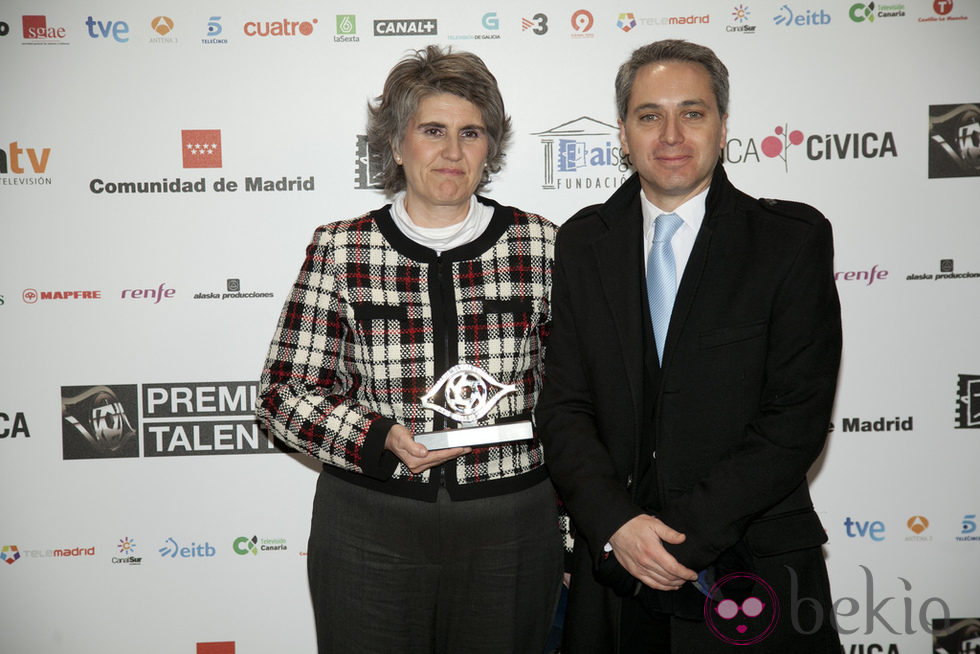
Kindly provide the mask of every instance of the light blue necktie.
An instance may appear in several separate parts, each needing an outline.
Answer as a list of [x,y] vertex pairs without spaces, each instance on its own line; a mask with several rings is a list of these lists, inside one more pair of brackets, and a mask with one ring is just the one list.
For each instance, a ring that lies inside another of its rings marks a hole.
[[655,219],[653,244],[648,256],[646,275],[648,300],[658,355],[658,360],[662,363],[665,340],[676,292],[676,266],[671,243],[671,238],[684,221],[676,214],[661,214]]

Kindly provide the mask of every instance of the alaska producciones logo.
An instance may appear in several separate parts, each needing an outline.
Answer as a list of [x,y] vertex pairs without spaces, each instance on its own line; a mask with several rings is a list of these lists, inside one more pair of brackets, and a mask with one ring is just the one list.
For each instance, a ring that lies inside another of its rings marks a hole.
[[[706,623],[716,637],[729,644],[743,646],[759,643],[771,634],[779,620],[780,610],[778,599],[772,587],[759,576],[745,572],[736,572],[724,576],[711,587],[704,605],[704,615]],[[712,598],[724,598],[719,601]]]

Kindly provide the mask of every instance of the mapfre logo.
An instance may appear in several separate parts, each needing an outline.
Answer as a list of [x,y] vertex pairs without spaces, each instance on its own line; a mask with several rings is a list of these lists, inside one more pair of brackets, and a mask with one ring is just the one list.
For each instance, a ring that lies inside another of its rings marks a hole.
[[271,37],[283,37],[310,36],[314,30],[314,26],[319,20],[315,18],[310,20],[300,21],[285,19],[278,21],[251,21],[244,23],[243,29],[246,36]]
[[221,131],[217,129],[209,129],[207,130],[181,130],[183,168],[222,168]]

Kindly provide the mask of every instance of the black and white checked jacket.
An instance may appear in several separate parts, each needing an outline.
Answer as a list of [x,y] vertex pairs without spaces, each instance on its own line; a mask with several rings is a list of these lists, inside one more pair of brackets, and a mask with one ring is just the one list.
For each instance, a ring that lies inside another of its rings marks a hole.
[[393,221],[387,206],[357,218],[318,227],[280,318],[261,378],[259,418],[274,435],[298,450],[329,464],[324,469],[353,483],[402,496],[434,501],[441,481],[455,500],[493,496],[529,487],[547,477],[539,439],[482,447],[441,466],[415,475],[384,446],[389,427],[399,422],[415,433],[457,426],[455,422],[421,406],[419,400],[449,367],[461,362],[479,366],[499,382],[516,384],[517,391],[504,397],[478,425],[529,419],[542,382],[544,343],[550,319],[550,298],[555,226],[541,217],[479,198],[495,210],[488,228],[478,239],[440,255],[404,236]]

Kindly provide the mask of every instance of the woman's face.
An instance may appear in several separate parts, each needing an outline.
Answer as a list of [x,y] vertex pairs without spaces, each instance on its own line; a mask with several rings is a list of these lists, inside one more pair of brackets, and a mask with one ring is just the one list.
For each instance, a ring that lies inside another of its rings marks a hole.
[[488,151],[488,139],[481,111],[470,101],[448,92],[424,97],[408,125],[401,144],[393,148],[396,162],[403,166],[406,180],[406,209],[413,221],[424,226],[436,226],[462,221],[467,214],[470,196],[474,193],[481,180]]

